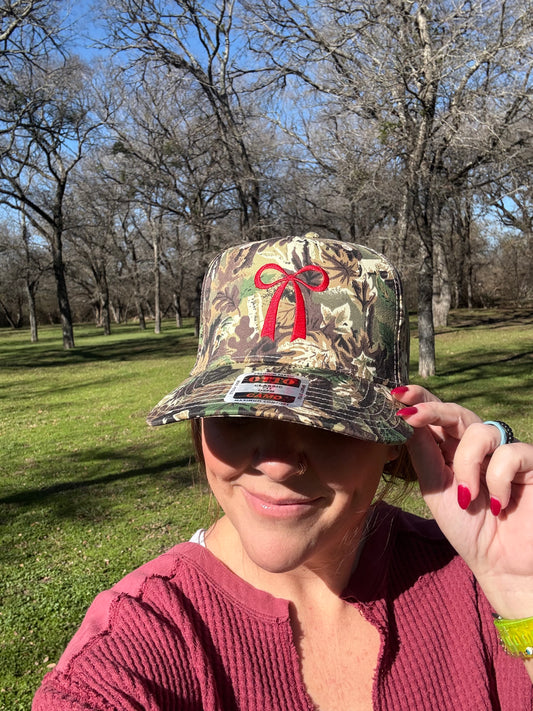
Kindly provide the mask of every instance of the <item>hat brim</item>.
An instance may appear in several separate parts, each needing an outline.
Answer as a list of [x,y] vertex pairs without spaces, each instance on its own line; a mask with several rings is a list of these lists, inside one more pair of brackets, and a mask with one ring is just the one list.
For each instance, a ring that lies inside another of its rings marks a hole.
[[[287,364],[267,366],[263,362],[260,366],[244,365],[238,368],[228,365],[214,367],[189,378],[157,404],[147,418],[149,425],[156,426],[191,419],[209,417],[263,417],[312,426],[364,440],[395,444],[402,444],[412,435],[412,428],[401,418],[396,415],[398,405],[385,387],[364,379],[337,373],[326,376],[324,370],[291,369]],[[302,402],[291,406],[259,400],[232,402],[226,400],[237,378],[247,373],[266,373],[305,379],[307,387]]]

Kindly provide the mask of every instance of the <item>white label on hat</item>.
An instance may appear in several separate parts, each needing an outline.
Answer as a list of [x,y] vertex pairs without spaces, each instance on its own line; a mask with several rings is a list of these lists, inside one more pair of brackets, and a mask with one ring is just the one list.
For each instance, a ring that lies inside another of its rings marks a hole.
[[266,372],[255,372],[238,376],[224,400],[225,402],[242,403],[259,402],[293,407],[302,406],[309,383],[308,379],[297,376]]

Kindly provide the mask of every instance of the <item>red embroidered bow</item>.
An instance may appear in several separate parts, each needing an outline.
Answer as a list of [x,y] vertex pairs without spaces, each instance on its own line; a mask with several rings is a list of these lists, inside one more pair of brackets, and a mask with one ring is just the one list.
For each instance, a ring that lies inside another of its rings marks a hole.
[[[306,339],[306,321],[305,302],[299,285],[301,285],[313,291],[318,292],[324,291],[329,286],[329,277],[323,268],[316,265],[309,265],[302,268],[293,274],[287,274],[282,267],[274,263],[270,263],[262,266],[256,273],[254,281],[256,287],[260,289],[267,289],[279,285],[272,297],[267,312],[261,334],[262,337],[268,337],[274,339],[278,308],[283,292],[289,283],[293,284],[296,299],[295,310],[295,317],[291,341],[300,338]],[[321,284],[315,286],[299,278],[299,275],[310,271],[322,274]],[[283,277],[268,284],[264,283],[261,278],[263,272],[268,269],[272,269],[282,273]]]

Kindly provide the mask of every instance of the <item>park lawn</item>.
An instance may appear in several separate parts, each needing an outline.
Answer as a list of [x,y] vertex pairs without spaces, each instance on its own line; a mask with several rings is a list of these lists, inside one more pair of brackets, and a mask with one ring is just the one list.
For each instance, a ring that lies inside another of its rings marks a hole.
[[524,440],[533,441],[533,308],[518,309],[489,309],[451,312],[448,327],[437,332],[436,340],[437,358],[437,375],[422,381],[416,374],[418,363],[416,322],[411,323],[411,365],[412,381],[424,385],[444,400],[456,402],[477,412],[485,419],[503,419],[513,427],[517,437]]
[[[218,512],[192,459],[187,424],[151,429],[145,423],[145,415],[156,402],[186,376],[192,366],[196,346],[191,323],[179,331],[166,322],[162,333],[140,332],[132,325],[116,327],[109,338],[89,326],[76,327],[76,350],[63,352],[59,328],[41,328],[39,344],[29,344],[27,332],[0,331],[0,488],[0,711],[29,711],[33,694],[45,672],[54,665],[94,596],[134,568],[191,535],[194,530],[214,519]],[[425,382],[441,397],[476,409],[486,417],[506,419],[520,437],[533,439],[533,310],[510,312],[459,312],[452,314],[450,326],[437,335],[438,375]],[[404,503],[410,510],[427,513],[415,491]],[[412,372],[417,368],[416,325],[413,321]]]
[[5,331],[0,334],[1,392],[0,429],[0,522],[1,528],[0,581],[0,710],[30,709],[32,695],[45,671],[53,664],[79,624],[91,599],[131,570],[190,535],[193,530],[213,516],[213,504],[191,459],[187,425],[151,429],[144,418],[156,401],[189,373],[196,348],[192,327],[177,332],[168,325],[161,336],[129,327],[120,327],[107,339],[90,327],[76,328],[77,348],[71,352],[62,352],[59,329],[42,328],[38,345],[26,342],[27,334]]

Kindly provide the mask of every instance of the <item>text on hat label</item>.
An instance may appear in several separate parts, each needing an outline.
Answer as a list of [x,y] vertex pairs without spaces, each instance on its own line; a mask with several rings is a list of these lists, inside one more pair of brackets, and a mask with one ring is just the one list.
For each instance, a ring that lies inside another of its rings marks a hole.
[[262,373],[249,373],[238,376],[224,399],[227,403],[248,403],[254,401],[294,407],[302,405],[307,391],[309,382],[306,378],[274,373],[264,372]]

